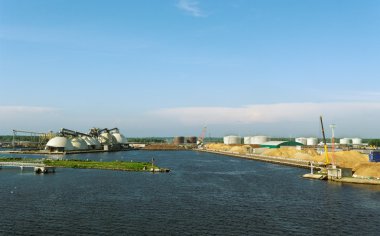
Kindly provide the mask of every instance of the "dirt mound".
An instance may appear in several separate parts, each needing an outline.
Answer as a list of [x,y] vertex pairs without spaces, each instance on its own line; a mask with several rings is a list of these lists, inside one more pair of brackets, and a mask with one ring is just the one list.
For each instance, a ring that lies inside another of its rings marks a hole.
[[353,168],[353,171],[356,171],[358,165],[362,164],[369,163],[368,155],[359,153],[360,152],[354,151],[341,151],[339,152],[329,153],[329,157],[331,162],[334,162],[336,166],[342,167]]
[[[369,163],[368,155],[360,153],[356,151],[338,151],[340,152],[328,153],[328,155],[331,162],[340,167],[352,168],[356,175],[360,176],[371,177],[380,177],[380,163]],[[290,158],[298,159],[317,162],[325,162],[325,155],[322,153],[321,155],[317,153],[315,149],[308,149],[298,150],[293,147],[284,147],[280,148],[268,149],[264,150],[261,148],[258,149],[262,155]],[[248,145],[228,145],[217,143],[206,144],[206,148],[214,150],[223,151],[233,152],[241,154],[245,154],[249,153],[252,149],[252,147]],[[253,153],[257,153],[254,151],[257,149],[253,149]]]
[[356,166],[356,170],[354,174],[360,177],[371,177],[380,178],[380,163],[363,163]]

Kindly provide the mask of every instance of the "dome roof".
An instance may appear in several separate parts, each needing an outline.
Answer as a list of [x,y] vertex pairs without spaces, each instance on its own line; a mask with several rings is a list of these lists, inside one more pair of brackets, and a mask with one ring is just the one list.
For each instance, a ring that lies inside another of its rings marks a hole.
[[88,149],[88,146],[86,142],[80,137],[74,137],[76,138],[71,138],[70,141],[72,145],[75,148],[73,149],[80,150],[84,150]]
[[81,138],[86,142],[86,143],[88,146],[92,146],[99,147],[102,145],[100,143],[96,138],[92,137],[85,136]]
[[98,137],[98,141],[99,140],[101,144],[111,145],[112,144],[116,144],[117,142],[116,138],[112,135],[109,133],[103,133]]
[[51,139],[50,139],[46,145],[46,147],[63,148],[65,149],[63,150],[73,150],[74,148],[71,142],[65,137],[55,137]]
[[116,140],[118,144],[127,144],[128,142],[124,135],[123,135],[119,133],[113,133],[112,135]]

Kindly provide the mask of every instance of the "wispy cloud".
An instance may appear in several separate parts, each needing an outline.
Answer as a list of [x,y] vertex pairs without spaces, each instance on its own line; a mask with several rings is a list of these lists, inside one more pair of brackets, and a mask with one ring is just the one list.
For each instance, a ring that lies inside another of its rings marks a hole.
[[2,115],[3,116],[13,114],[23,114],[38,113],[53,112],[59,110],[56,108],[47,107],[29,106],[0,106],[0,112]]
[[191,0],[179,0],[177,6],[178,8],[195,17],[204,17],[205,15],[200,8],[197,1]]
[[319,115],[325,115],[332,119],[341,120],[351,120],[355,121],[367,119],[371,117],[380,117],[380,103],[357,102],[359,103],[290,103],[268,104],[253,105],[241,107],[193,107],[177,108],[163,109],[153,112],[159,117],[169,119],[174,119],[185,125],[208,124],[234,124],[238,123],[243,124],[268,123],[289,122],[306,122],[312,120],[318,119]]

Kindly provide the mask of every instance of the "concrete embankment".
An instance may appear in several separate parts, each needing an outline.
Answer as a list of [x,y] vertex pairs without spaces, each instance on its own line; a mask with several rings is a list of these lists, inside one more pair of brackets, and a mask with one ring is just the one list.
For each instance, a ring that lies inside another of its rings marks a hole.
[[[297,167],[301,168],[310,169],[310,162],[305,160],[287,158],[279,157],[268,156],[256,154],[243,154],[225,151],[212,150],[208,149],[207,150],[203,149],[198,151],[213,153],[216,154],[232,156],[240,158],[248,159],[266,162]],[[324,163],[319,162],[314,164],[315,167],[324,166]]]

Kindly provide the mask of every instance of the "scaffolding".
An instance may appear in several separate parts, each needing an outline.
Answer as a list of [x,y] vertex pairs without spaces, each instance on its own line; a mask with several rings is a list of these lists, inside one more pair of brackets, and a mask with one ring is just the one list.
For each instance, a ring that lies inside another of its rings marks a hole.
[[12,146],[14,150],[17,147],[32,148],[43,149],[46,144],[50,138],[51,138],[55,135],[51,131],[47,133],[38,132],[21,130],[13,130],[13,133]]

